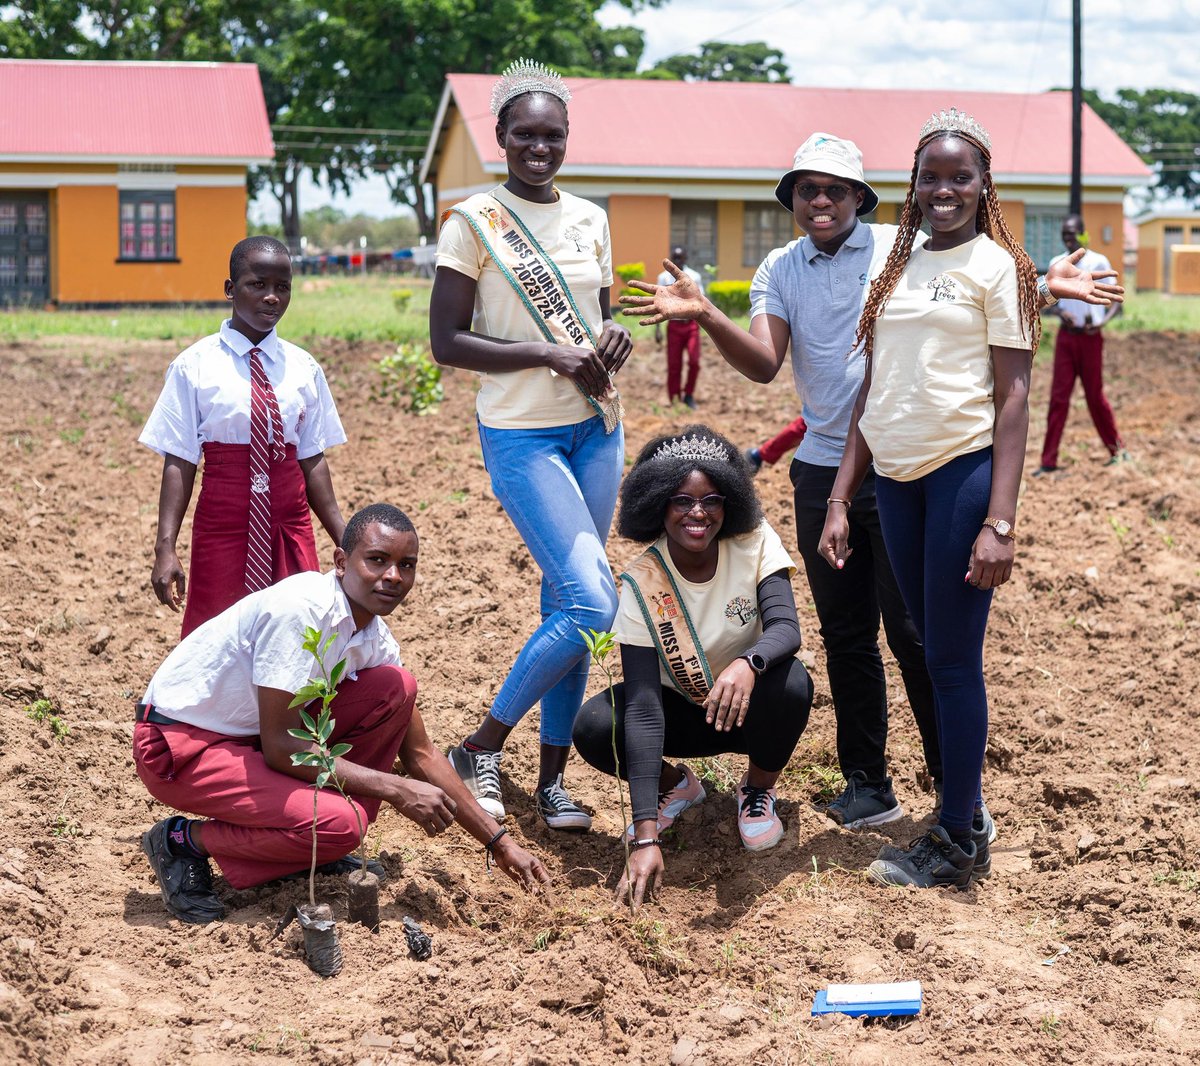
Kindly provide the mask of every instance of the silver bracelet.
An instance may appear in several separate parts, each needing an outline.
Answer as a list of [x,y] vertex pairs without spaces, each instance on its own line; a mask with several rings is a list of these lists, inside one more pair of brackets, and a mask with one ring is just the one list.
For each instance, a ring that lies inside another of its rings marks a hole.
[[1052,306],[1058,302],[1058,297],[1052,293],[1049,287],[1048,281],[1045,275],[1038,275],[1036,284],[1037,292],[1047,307]]

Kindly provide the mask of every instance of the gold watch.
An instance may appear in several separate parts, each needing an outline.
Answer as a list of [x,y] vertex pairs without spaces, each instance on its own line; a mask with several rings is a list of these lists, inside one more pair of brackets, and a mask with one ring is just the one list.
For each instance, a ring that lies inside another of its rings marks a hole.
[[1015,529],[1012,523],[1006,520],[994,517],[988,517],[984,520],[983,525],[991,527],[998,535],[1015,541]]

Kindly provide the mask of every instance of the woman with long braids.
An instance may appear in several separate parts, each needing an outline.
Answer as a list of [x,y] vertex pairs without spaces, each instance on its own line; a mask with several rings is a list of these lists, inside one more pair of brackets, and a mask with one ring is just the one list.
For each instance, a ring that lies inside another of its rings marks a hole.
[[[880,883],[926,887],[968,884],[991,873],[988,829],[982,816],[981,772],[987,737],[988,711],[981,654],[993,590],[1010,578],[1013,564],[1017,500],[1028,427],[1028,394],[1032,356],[1039,342],[1039,281],[1033,264],[1005,223],[991,175],[990,137],[974,119],[952,108],[933,117],[922,129],[893,250],[871,287],[856,335],[867,363],[845,450],[828,503],[819,549],[830,565],[840,570],[849,554],[847,511],[869,463],[874,462],[881,527],[901,592],[923,641],[934,693],[944,772],[943,805],[936,825],[904,850],[887,845],[868,871]],[[920,234],[922,219],[929,224],[930,237]]]
[[557,73],[523,59],[507,69],[492,90],[496,143],[509,171],[502,186],[470,197],[446,213],[437,248],[437,270],[430,303],[430,347],[437,362],[478,372],[482,379],[476,406],[482,450],[493,490],[541,569],[541,622],[526,642],[478,729],[448,753],[452,764],[483,809],[499,821],[504,817],[498,766],[507,736],[535,702],[541,701],[541,746],[536,808],[550,829],[588,829],[592,819],[564,791],[562,779],[587,678],[589,658],[579,630],[608,630],[618,599],[604,547],[615,507],[624,454],[620,402],[610,380],[632,351],[629,331],[610,320],[611,250],[607,217],[602,209],[553,186],[567,148],[569,90]]

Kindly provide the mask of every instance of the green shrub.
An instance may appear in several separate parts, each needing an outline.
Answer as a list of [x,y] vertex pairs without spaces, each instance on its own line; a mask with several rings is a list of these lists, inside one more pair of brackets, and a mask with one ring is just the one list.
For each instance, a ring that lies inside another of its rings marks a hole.
[[731,317],[747,316],[750,311],[750,281],[714,281],[708,285],[707,294],[712,303],[725,314]]
[[615,267],[615,271],[618,276],[623,282],[627,283],[632,280],[643,279],[646,277],[646,267],[644,262],[634,262],[630,263],[620,264]]
[[413,297],[413,293],[411,289],[399,289],[392,292],[393,303],[398,313],[402,314],[406,312]]
[[444,390],[441,380],[441,368],[431,359],[424,347],[411,343],[401,343],[394,354],[382,357],[376,365],[381,379],[375,390],[376,399],[389,399],[396,405],[403,399],[407,399],[409,412],[420,414],[434,410],[444,397]]

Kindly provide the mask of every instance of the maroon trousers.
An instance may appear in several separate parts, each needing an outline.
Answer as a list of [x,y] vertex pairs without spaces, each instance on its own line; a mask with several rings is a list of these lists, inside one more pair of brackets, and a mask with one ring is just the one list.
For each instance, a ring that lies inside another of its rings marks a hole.
[[759,449],[760,456],[763,462],[774,465],[786,452],[795,447],[802,441],[807,431],[807,425],[802,416],[797,418],[777,434],[764,443]]
[[[181,638],[246,595],[245,580],[250,501],[249,446],[214,443],[203,444],[203,482],[193,521],[189,574]],[[273,582],[300,572],[320,569],[303,474],[296,457],[295,445],[287,445],[285,460],[271,465],[271,527]]]
[[[153,797],[168,806],[209,819],[204,826],[204,842],[232,888],[248,888],[310,867],[315,792],[317,816],[317,863],[340,859],[359,845],[359,829],[352,806],[332,787],[316,791],[311,784],[267,767],[258,736],[232,737],[184,724],[162,725],[145,721],[135,725],[133,752],[137,773]],[[346,759],[382,772],[391,772],[409,726],[418,684],[408,671],[393,665],[360,671],[356,681],[343,680],[331,708],[335,726],[330,742],[352,744]],[[380,799],[351,797],[364,829],[379,815]]]
[[1057,467],[1059,447],[1069,412],[1070,401],[1076,377],[1082,382],[1086,402],[1094,425],[1108,451],[1114,455],[1123,447],[1112,409],[1103,391],[1103,332],[1087,333],[1070,331],[1064,327],[1059,329],[1056,340],[1046,434],[1040,465],[1049,468]]
[[[700,328],[696,321],[672,321],[667,322],[666,344],[667,354],[667,384],[669,400],[674,400],[678,397],[693,395],[698,377],[700,364]],[[688,355],[688,374],[686,387],[681,390],[682,364],[683,353],[686,348]]]

